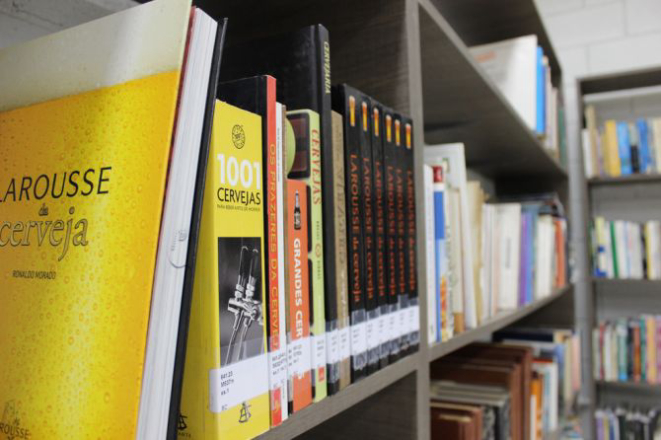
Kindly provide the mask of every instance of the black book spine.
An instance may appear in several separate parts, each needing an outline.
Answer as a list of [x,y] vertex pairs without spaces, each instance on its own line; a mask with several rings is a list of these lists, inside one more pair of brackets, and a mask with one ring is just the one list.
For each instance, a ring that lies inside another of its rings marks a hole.
[[397,249],[398,269],[397,278],[398,290],[399,314],[398,318],[399,322],[398,327],[400,331],[399,343],[400,347],[400,356],[404,356],[407,353],[409,345],[409,338],[405,331],[407,327],[407,323],[406,318],[408,303],[407,263],[408,257],[406,250],[406,194],[405,190],[406,176],[406,159],[404,147],[402,115],[395,114],[394,121],[395,147],[396,164],[395,173],[396,207],[397,237]]
[[397,248],[397,202],[396,179],[397,160],[395,146],[394,113],[389,109],[384,108],[383,112],[384,118],[384,132],[383,153],[385,185],[385,202],[386,208],[385,212],[386,246],[386,281],[388,296],[389,313],[386,319],[386,327],[388,334],[389,362],[394,362],[400,357],[399,342],[396,334],[399,305],[399,286],[398,282],[399,264]]
[[344,116],[345,170],[345,177],[347,193],[347,236],[350,307],[351,320],[351,374],[352,383],[366,376],[367,371],[367,360],[365,332],[366,313],[365,308],[364,274],[363,235],[363,209],[362,202],[363,194],[361,166],[359,96],[357,91],[346,85],[341,85],[334,88],[333,107]]
[[379,350],[379,359],[380,369],[388,365],[389,349],[389,341],[382,336],[386,334],[386,318],[389,310],[388,306],[386,248],[386,197],[385,174],[383,155],[384,132],[383,107],[377,102],[372,99],[372,152],[374,207],[375,233],[376,277],[377,301],[380,316],[377,331],[381,338],[381,344]]
[[363,228],[365,282],[365,302],[367,318],[366,327],[366,336],[368,348],[368,375],[378,370],[379,360],[379,346],[374,342],[378,337],[376,327],[379,313],[376,286],[376,244],[374,202],[373,172],[371,146],[372,137],[371,116],[370,118],[371,101],[368,96],[360,94],[360,134],[361,166],[363,189],[363,196],[361,205],[363,206]]
[[[324,228],[324,248],[327,258],[324,258],[324,276],[326,331],[327,337],[332,337],[338,329],[338,315],[336,263],[332,257],[335,253],[336,237],[334,189],[334,172],[332,148],[332,124],[331,113],[332,107],[331,84],[331,64],[329,34],[327,29],[322,26],[315,26],[316,31],[317,61],[317,73],[319,80],[317,91],[320,108],[320,129],[322,172],[322,185]],[[327,388],[329,394],[335,394],[339,389],[339,362],[328,362],[327,367]],[[337,357],[335,353],[328,353],[327,359],[331,360]],[[327,344],[326,346],[329,350],[337,344]]]
[[406,170],[406,253],[408,257],[407,262],[407,275],[410,314],[409,317],[411,331],[409,341],[411,351],[418,351],[420,337],[419,328],[419,313],[416,252],[417,247],[416,238],[416,214],[415,191],[413,123],[411,118],[405,117],[403,119],[404,142],[406,161],[405,160]]

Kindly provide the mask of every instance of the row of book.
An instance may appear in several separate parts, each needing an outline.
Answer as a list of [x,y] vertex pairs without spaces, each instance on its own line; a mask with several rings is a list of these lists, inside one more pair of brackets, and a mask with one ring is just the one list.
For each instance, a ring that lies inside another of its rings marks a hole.
[[582,142],[585,173],[586,177],[609,176],[615,177],[636,174],[656,173],[661,172],[661,118],[640,118],[634,121],[626,121],[606,120],[602,127],[598,127],[596,111],[594,106],[590,105],[585,108],[585,117],[586,127],[582,131]]
[[635,409],[622,407],[616,407],[614,408],[599,408],[595,412],[596,440],[654,440],[661,437],[661,423],[660,419],[661,411],[659,408],[650,408],[646,409],[640,408]]
[[591,250],[594,276],[598,278],[623,279],[643,279],[654,280],[661,279],[661,222],[654,220],[643,223],[620,220],[609,221],[601,217],[595,217],[590,226]]
[[661,383],[661,333],[661,316],[647,315],[631,318],[621,318],[613,321],[601,322],[593,332],[593,344],[594,376],[597,380],[612,381],[639,382],[654,384]]
[[448,340],[454,335],[480,325],[501,311],[511,311],[548,296],[567,284],[567,223],[562,205],[556,194],[543,194],[523,198],[505,199],[498,203],[487,203],[487,196],[479,181],[467,181],[464,147],[461,143],[426,147],[425,152],[424,180],[426,223],[428,294],[428,331],[430,344]]
[[543,146],[564,163],[566,162],[566,131],[562,93],[552,83],[552,73],[549,59],[540,44],[536,35],[532,34],[487,44],[471,47],[469,51],[475,60],[485,71],[527,126],[542,140]]
[[484,439],[542,440],[545,434],[561,429],[563,421],[573,407],[576,394],[580,386],[579,340],[570,330],[542,329],[511,329],[494,335],[495,343],[474,343],[431,364],[431,414],[433,439],[479,440]]
[[[4,283],[0,293],[0,348],[0,396],[12,407],[4,412],[13,436],[41,438],[252,438],[279,424],[292,414],[416,350],[419,339],[412,120],[347,85],[332,86],[329,34],[322,24],[248,41],[227,30],[227,19],[215,20],[186,0],[156,0],[114,15],[0,52],[0,142],[8,162],[0,178],[0,277]],[[77,408],[62,413],[51,408]]]
[[[321,24],[291,33],[225,48],[221,78],[268,74],[219,84],[219,96],[214,123],[198,265],[190,333],[181,412],[188,420],[187,433],[208,438],[225,434],[254,436],[282,423],[289,416],[414,351],[419,343],[419,320],[416,278],[415,195],[413,165],[413,121],[347,84],[336,85],[327,93],[329,77],[329,35]],[[199,388],[209,380],[209,403],[200,404]],[[221,423],[211,426],[204,421],[217,413]],[[214,347],[220,347],[220,365],[215,357]]]

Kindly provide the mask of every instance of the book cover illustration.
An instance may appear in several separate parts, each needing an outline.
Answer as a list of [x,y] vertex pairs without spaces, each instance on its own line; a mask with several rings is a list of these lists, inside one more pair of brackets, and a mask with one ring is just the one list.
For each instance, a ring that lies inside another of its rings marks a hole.
[[[158,1],[0,51],[0,142],[3,160],[0,164],[0,346],[0,411],[11,408],[14,415],[7,429],[19,429],[29,438],[80,438],[98,436],[130,439],[136,436],[159,233],[186,38],[190,15],[190,1]],[[159,54],[138,61],[137,53]],[[109,61],[107,53],[123,53]]]
[[195,439],[208,439],[222,437],[253,437],[269,429],[269,377],[264,310],[266,297],[264,276],[265,260],[262,166],[262,122],[260,116],[217,100],[214,116],[212,136],[204,203],[184,381],[181,415],[187,422],[186,434]]

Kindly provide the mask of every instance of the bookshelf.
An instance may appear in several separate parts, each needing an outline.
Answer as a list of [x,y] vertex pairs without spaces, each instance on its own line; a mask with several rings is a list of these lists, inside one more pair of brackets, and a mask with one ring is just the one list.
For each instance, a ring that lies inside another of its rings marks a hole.
[[[491,183],[498,195],[556,190],[568,207],[568,173],[561,163],[544,149],[540,141],[468,53],[467,46],[535,33],[549,58],[553,69],[553,85],[561,86],[561,68],[533,0],[506,0],[505,4],[481,0],[450,2],[435,0],[325,0],[264,2],[257,0],[195,0],[212,17],[229,17],[228,38],[234,42],[321,22],[330,30],[332,83],[347,82],[397,110],[412,115],[414,122],[418,246],[417,258],[420,263],[426,259],[424,232],[423,147],[428,144],[461,141],[466,145],[467,166]],[[420,350],[332,396],[293,415],[284,424],[258,437],[262,439],[291,438],[329,438],[430,439],[429,405],[430,363],[472,342],[489,337],[491,333],[543,310],[551,311],[574,292],[572,285],[557,291],[548,297],[513,312],[499,315],[478,328],[459,335],[449,341],[429,347],[427,338],[426,289],[425,264],[418,264],[420,315]]]
[[[636,174],[619,177],[602,176],[585,179],[582,159],[570,175],[571,183],[574,187],[572,209],[577,209],[584,217],[573,225],[583,224],[584,228],[576,234],[574,243],[579,263],[585,270],[577,284],[577,292],[581,292],[581,310],[576,323],[584,332],[591,332],[597,322],[648,313],[661,313],[661,302],[658,295],[661,281],[634,279],[614,279],[592,278],[589,251],[589,221],[598,214],[608,219],[638,221],[657,219],[661,216],[661,208],[658,204],[658,198],[661,193],[661,174]],[[595,104],[599,115],[599,104],[607,103],[612,108],[619,102],[657,94],[661,89],[661,69],[655,68],[578,79],[579,104],[582,115],[586,104]],[[595,380],[591,360],[584,368],[584,394],[590,398],[586,403],[594,410],[595,405],[616,405],[634,401],[641,405],[658,403],[661,387],[652,384],[629,382],[608,382]],[[592,341],[587,341],[588,346],[592,352]]]

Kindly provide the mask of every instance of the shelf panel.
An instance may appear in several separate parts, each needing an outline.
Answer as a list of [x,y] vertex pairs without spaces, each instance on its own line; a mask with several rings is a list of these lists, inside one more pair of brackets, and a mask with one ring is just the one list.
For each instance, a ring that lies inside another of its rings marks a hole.
[[620,285],[623,287],[631,287],[638,286],[643,287],[647,286],[652,287],[661,287],[661,280],[635,279],[621,279],[599,278],[593,278],[593,283],[598,286],[616,286]]
[[661,84],[661,69],[657,68],[646,69],[595,76],[579,79],[579,87],[581,95],[585,95],[646,87],[655,86]]
[[562,297],[570,291],[572,287],[571,285],[558,290],[548,297],[541,299],[512,312],[504,312],[496,316],[477,328],[469,330],[456,336],[445,342],[439,343],[430,348],[430,361],[433,361],[461,348],[511,324],[525,317],[547,305]]
[[539,179],[565,181],[567,177],[566,171],[542,144],[498,89],[471,57],[462,41],[429,0],[419,0],[423,103],[425,138],[427,144],[462,142],[466,145],[467,166],[490,178],[513,180],[532,177]]
[[467,0],[455,1],[433,0],[432,1],[441,14],[452,26],[464,43],[469,47],[532,34],[536,34],[545,54],[549,59],[552,72],[553,85],[558,86],[561,81],[561,67],[543,22],[534,2],[529,0],[502,0],[495,2],[491,0]]
[[337,415],[365,399],[373,395],[406,376],[416,371],[421,360],[419,353],[415,353],[379,371],[356,383],[349,386],[337,394],[326,398],[320,402],[314,403],[289,417],[283,424],[266,432],[257,438],[261,440],[274,439],[293,438],[302,434]]
[[591,178],[587,180],[589,186],[614,185],[625,185],[635,183],[661,183],[661,174],[632,174],[632,175],[613,177],[608,176]]
[[610,381],[598,380],[594,383],[600,388],[607,388],[614,389],[635,391],[652,392],[657,392],[661,393],[661,384],[651,384],[642,382],[618,381]]

